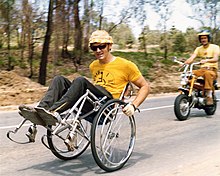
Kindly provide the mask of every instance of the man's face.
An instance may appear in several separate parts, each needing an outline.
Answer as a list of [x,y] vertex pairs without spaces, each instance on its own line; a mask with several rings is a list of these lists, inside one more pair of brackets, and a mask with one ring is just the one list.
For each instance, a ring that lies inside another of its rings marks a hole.
[[101,60],[107,58],[108,54],[109,54],[110,46],[109,44],[101,43],[95,43],[90,46],[90,47],[93,51],[95,55],[96,59],[100,59]]
[[208,36],[201,36],[200,39],[201,44],[203,45],[207,45],[209,43],[208,40]]

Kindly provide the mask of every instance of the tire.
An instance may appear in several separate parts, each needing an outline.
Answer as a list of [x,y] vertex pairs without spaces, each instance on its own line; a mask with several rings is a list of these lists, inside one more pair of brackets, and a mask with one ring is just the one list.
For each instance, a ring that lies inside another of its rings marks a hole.
[[130,157],[134,148],[135,141],[136,137],[136,127],[135,123],[134,116],[127,117],[122,111],[123,106],[124,102],[120,100],[113,99],[104,104],[94,119],[91,131],[91,147],[93,156],[98,166],[102,169],[108,172],[116,171],[123,167]]
[[175,116],[176,116],[178,120],[182,121],[187,120],[190,113],[189,103],[188,98],[188,96],[184,94],[181,94],[177,96],[174,103],[174,110]]
[[214,98],[214,102],[213,106],[206,106],[204,109],[207,115],[214,115],[215,112],[217,108],[217,103],[216,96],[214,96],[213,100]]
[[49,147],[53,154],[58,158],[64,160],[69,160],[74,159],[81,155],[88,147],[90,143],[90,141],[83,136],[84,130],[89,137],[90,137],[91,125],[88,121],[84,120],[83,120],[79,123],[81,124],[80,127],[77,127],[76,134],[77,147],[73,150],[75,151],[70,151],[68,150],[66,145],[65,145],[64,141],[69,133],[70,132],[69,128],[65,128],[64,126],[63,130],[60,130],[58,134],[58,135],[52,135],[51,131],[49,130],[47,130],[47,138]]

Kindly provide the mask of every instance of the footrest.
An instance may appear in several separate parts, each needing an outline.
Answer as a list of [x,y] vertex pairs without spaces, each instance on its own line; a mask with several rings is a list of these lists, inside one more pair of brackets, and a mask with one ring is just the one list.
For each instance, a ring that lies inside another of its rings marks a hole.
[[48,111],[43,108],[39,107],[37,107],[33,108],[37,111],[37,113],[46,124],[47,125],[56,125],[56,124],[58,121],[54,115]]
[[18,113],[26,119],[37,125],[41,125],[44,126],[46,125],[42,118],[40,117],[34,109],[30,109],[29,107],[24,106],[20,106],[19,108],[20,112]]

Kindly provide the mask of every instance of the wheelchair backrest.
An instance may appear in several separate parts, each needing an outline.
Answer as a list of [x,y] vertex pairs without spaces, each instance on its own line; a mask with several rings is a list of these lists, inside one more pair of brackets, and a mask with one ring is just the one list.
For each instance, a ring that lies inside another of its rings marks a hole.
[[134,85],[133,87],[132,83],[128,82],[130,83],[127,83],[127,84],[124,88],[121,94],[119,99],[122,100],[128,99],[131,98],[132,94],[133,96],[134,90]]

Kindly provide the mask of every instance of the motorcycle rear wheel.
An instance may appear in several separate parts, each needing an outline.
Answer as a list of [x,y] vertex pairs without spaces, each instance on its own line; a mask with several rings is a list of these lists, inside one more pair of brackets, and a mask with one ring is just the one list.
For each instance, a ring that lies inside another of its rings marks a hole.
[[181,94],[177,96],[174,103],[174,112],[178,120],[182,121],[187,120],[190,113],[190,109],[188,100],[188,96],[184,94]]

